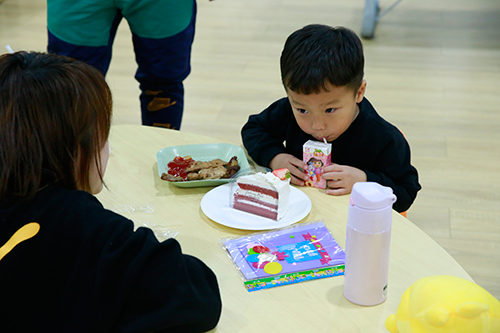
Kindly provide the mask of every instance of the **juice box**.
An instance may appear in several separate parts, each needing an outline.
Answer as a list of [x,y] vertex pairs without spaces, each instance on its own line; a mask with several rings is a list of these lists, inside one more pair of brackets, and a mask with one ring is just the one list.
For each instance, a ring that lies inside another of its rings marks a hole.
[[321,176],[324,167],[331,165],[331,144],[317,141],[309,140],[303,146],[303,161],[308,165],[307,172],[309,179],[305,183],[306,186],[311,186],[324,189],[326,188],[326,180],[322,179]]

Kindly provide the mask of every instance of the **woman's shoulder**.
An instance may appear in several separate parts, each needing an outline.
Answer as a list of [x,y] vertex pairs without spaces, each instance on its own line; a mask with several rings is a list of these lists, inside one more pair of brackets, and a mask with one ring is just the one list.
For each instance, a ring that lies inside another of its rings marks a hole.
[[133,222],[122,216],[104,208],[97,198],[85,191],[73,190],[68,190],[55,186],[50,186],[37,195],[28,208],[32,219],[36,219],[50,227],[63,232],[69,229],[93,234],[98,233],[110,234],[121,230],[129,233],[133,233]]
[[42,210],[56,209],[65,213],[69,213],[73,215],[99,213],[106,210],[98,200],[98,199],[88,192],[77,190],[69,190],[56,186],[50,186],[38,193],[34,200],[33,205],[42,206],[46,208]]

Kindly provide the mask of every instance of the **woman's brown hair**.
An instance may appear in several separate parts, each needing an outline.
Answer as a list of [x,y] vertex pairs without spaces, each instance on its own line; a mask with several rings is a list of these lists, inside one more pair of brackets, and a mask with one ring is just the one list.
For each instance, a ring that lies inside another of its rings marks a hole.
[[102,74],[91,66],[69,58],[52,54],[33,52],[16,52],[18,53],[0,55],[0,200],[23,200],[32,198],[39,191],[48,185],[55,184],[71,190],[76,189],[90,191],[90,173],[92,162],[96,164],[101,180],[100,153],[109,135],[112,110],[112,99],[110,90]]

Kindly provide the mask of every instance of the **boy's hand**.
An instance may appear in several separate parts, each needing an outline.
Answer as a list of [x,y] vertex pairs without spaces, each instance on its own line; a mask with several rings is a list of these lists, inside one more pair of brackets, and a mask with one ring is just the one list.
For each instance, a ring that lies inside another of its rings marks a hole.
[[296,185],[303,186],[305,182],[303,181],[307,179],[307,175],[302,171],[299,168],[303,170],[307,170],[307,165],[303,161],[298,159],[294,156],[290,154],[282,153],[275,156],[270,162],[270,166],[273,170],[281,168],[287,168],[292,175],[291,179],[291,183]]
[[351,193],[354,183],[359,182],[367,182],[367,177],[365,172],[359,169],[349,166],[334,164],[331,165],[326,167],[323,170],[322,178],[327,180],[327,184],[329,188],[326,191],[327,194],[334,195],[343,195]]

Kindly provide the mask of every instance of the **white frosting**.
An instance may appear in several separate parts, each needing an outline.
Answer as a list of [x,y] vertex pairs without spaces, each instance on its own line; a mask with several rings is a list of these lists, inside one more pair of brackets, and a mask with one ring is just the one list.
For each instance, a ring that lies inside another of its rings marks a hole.
[[274,205],[279,205],[278,199],[272,197],[272,196],[258,192],[246,190],[239,188],[236,192],[241,195],[250,197],[260,201]]
[[246,191],[238,188],[237,192],[240,194],[249,196],[270,203],[278,205],[278,220],[284,216],[288,210],[289,205],[290,187],[290,179],[282,180],[276,176],[271,172],[266,173],[260,173],[239,177],[237,182],[240,183],[253,185],[278,192],[278,200],[267,195],[265,195],[251,191]]

